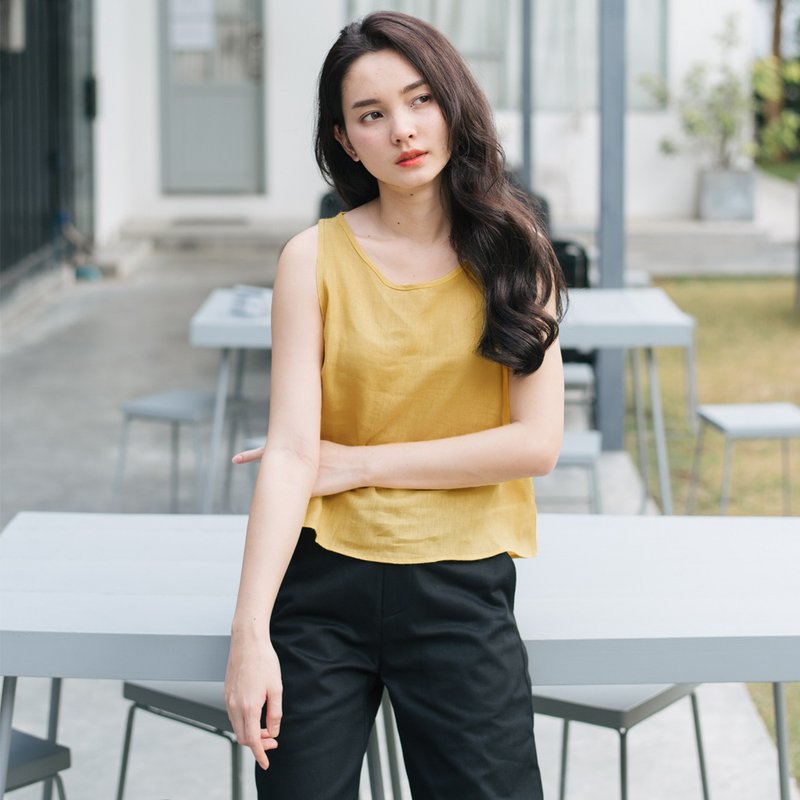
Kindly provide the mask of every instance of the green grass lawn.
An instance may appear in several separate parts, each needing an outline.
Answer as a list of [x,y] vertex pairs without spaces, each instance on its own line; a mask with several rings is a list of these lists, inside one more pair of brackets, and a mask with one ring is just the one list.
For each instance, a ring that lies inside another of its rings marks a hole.
[[774,176],[790,182],[795,182],[800,175],[800,158],[781,162],[758,162],[758,168]]
[[[791,401],[800,405],[800,313],[793,310],[795,288],[792,279],[745,278],[729,279],[708,278],[657,281],[678,306],[696,319],[697,379],[698,403]],[[753,441],[734,444],[729,514],[767,517],[782,514],[782,465],[780,443]],[[676,349],[658,350],[659,370],[667,430],[675,513],[684,511],[696,438],[686,414],[684,351]],[[707,429],[694,514],[719,514],[723,440],[716,432]],[[786,684],[792,771],[800,782],[800,683]],[[755,684],[748,688],[774,738],[771,685]],[[792,513],[800,516],[800,446],[794,445],[790,460]],[[627,413],[627,447],[633,458],[637,459],[632,405]],[[651,483],[655,484],[656,469],[654,461],[650,468]]]

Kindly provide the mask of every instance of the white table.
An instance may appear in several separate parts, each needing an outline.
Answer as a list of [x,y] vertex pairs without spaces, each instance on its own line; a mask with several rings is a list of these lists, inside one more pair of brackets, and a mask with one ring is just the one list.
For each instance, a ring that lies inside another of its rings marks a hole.
[[[651,394],[652,418],[663,512],[672,514],[672,498],[662,406],[654,353],[655,347],[672,346],[685,348],[687,353],[687,400],[691,422],[695,419],[694,319],[679,309],[660,288],[630,288],[626,289],[571,289],[569,310],[561,326],[560,340],[563,347],[590,350],[600,348],[624,348],[632,352],[640,468],[645,488],[648,484],[644,411],[637,352],[644,351],[647,363]],[[234,387],[234,397],[241,395],[242,355],[245,349],[271,349],[270,316],[245,317],[234,314],[234,289],[216,289],[191,319],[190,342],[195,346],[220,349],[215,406],[204,489],[199,510],[207,514],[212,510],[230,376],[230,359],[232,351],[238,351],[239,358]]]
[[[627,517],[541,514],[539,527],[540,553],[536,559],[517,561],[516,619],[531,656],[533,678],[537,684],[800,681],[800,584],[797,580],[800,539],[797,518]],[[0,674],[5,676],[0,712],[0,782],[2,786],[17,676],[186,680],[222,680],[224,672],[246,523],[246,516],[24,513],[17,515],[0,537]],[[784,737],[780,749],[783,780],[789,787]],[[786,727],[781,696],[776,692],[779,730]]]
[[640,468],[646,490],[648,479],[644,410],[638,353],[644,351],[647,366],[651,397],[651,409],[662,509],[665,514],[672,514],[672,497],[663,413],[654,348],[667,346],[685,348],[687,356],[687,405],[690,424],[695,425],[696,399],[694,335],[695,320],[676,306],[663,290],[655,288],[593,289],[571,289],[569,293],[569,307],[560,329],[561,347],[588,350],[603,348],[624,349],[631,351]]
[[[234,397],[241,398],[243,370],[243,354],[246,349],[271,349],[271,322],[269,313],[257,316],[245,316],[235,313],[235,289],[215,289],[192,318],[190,325],[190,343],[194,346],[220,349],[214,410],[204,486],[199,510],[205,514],[212,511],[216,485],[216,480],[230,379],[230,359],[232,351],[237,351],[238,359],[234,387]],[[265,293],[271,304],[271,290],[265,289]]]

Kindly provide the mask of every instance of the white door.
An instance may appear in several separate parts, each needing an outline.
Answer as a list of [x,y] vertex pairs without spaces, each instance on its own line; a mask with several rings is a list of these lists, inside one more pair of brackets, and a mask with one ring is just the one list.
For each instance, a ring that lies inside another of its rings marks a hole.
[[264,190],[263,51],[261,0],[161,0],[161,148],[162,190],[166,193],[258,193]]

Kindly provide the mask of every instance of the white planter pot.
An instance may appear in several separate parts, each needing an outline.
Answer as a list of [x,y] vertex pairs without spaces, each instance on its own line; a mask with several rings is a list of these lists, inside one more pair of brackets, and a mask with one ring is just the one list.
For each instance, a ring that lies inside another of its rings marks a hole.
[[702,220],[752,220],[754,215],[755,176],[753,171],[713,169],[715,170],[703,170],[699,173],[698,214]]

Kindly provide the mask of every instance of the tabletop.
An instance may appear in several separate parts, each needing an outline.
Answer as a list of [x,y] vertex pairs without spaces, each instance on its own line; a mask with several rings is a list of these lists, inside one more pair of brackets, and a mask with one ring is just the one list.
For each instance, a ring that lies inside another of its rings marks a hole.
[[609,348],[675,346],[692,347],[695,323],[693,318],[681,310],[661,288],[638,288],[618,289],[569,289],[569,307],[560,327],[560,342],[562,347],[575,348]]
[[[692,317],[679,309],[661,288],[595,289],[570,289],[568,310],[560,329],[560,339],[562,347],[577,348],[682,346],[691,347],[693,340],[695,323]],[[272,345],[269,311],[251,316],[237,312],[235,288],[221,288],[213,291],[191,319],[190,340],[193,346],[221,348],[268,348]]]
[[[800,582],[796,581],[800,552],[800,524],[796,518],[660,517],[540,514],[538,557],[517,561],[516,614],[522,636],[531,655],[534,680],[540,684],[778,681],[800,680]],[[135,679],[221,680],[224,674],[230,622],[235,601],[246,522],[245,516],[88,514],[23,512],[15,517],[0,536],[0,675]]]
[[242,293],[235,288],[215,288],[193,316],[190,323],[190,342],[193,346],[219,348],[248,349],[271,349],[271,322],[270,315],[272,290],[267,288],[258,290],[263,293],[263,303],[249,303],[245,301],[252,298],[252,292]]

